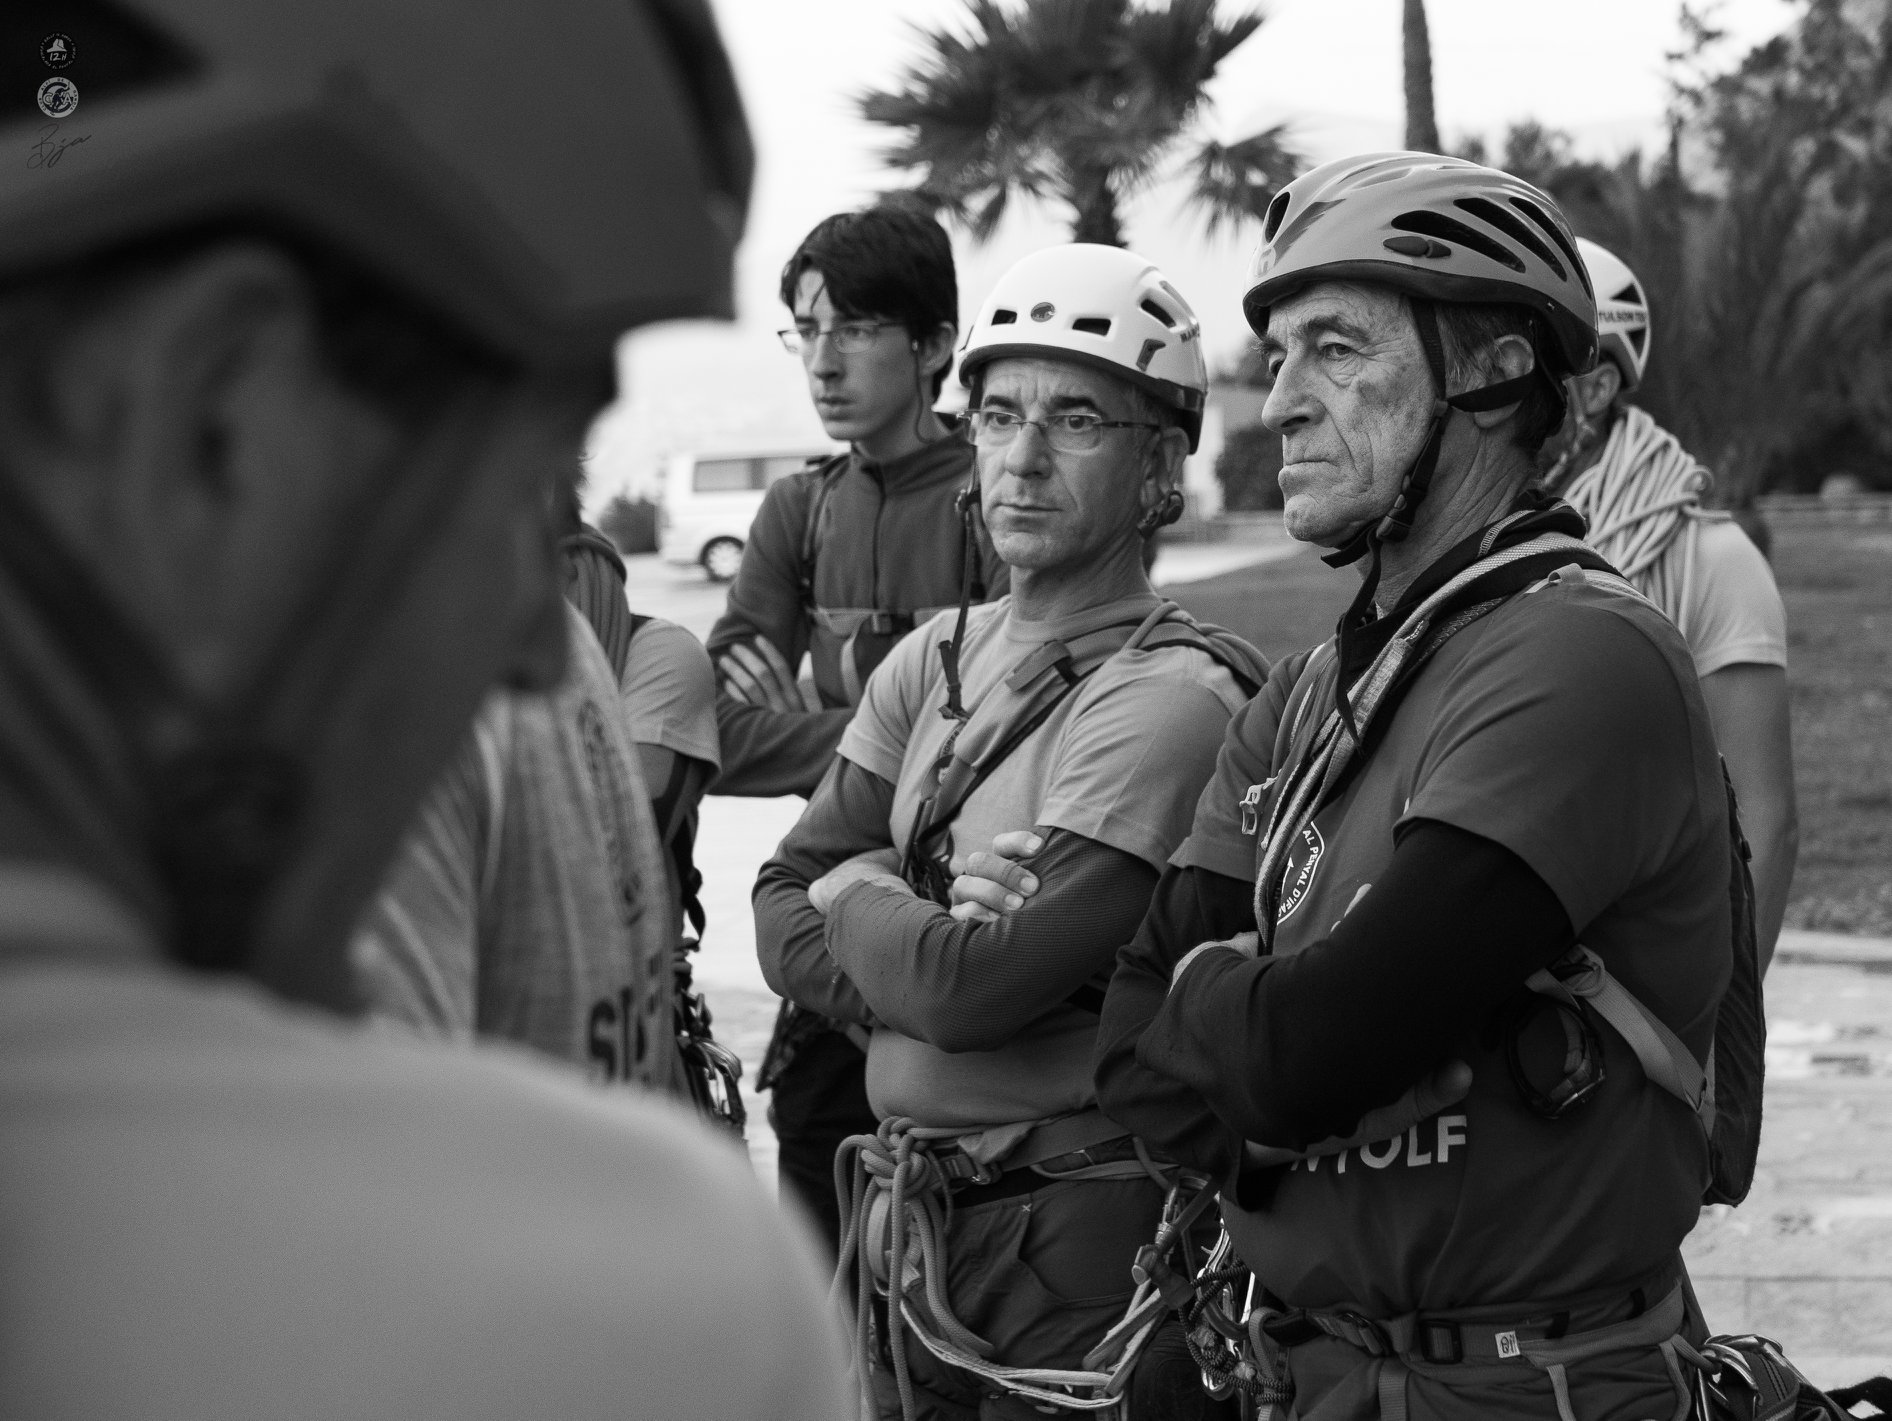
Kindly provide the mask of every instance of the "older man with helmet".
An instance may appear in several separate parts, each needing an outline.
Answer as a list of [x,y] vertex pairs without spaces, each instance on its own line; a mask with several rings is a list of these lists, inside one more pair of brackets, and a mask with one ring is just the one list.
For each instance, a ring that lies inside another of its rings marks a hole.
[[1702,506],[1714,476],[1630,398],[1643,383],[1651,356],[1651,316],[1646,290],[1626,262],[1593,241],[1577,239],[1597,297],[1602,357],[1589,373],[1567,379],[1567,420],[1539,457],[1546,484],[1589,520],[1587,539],[1674,622],[1688,643],[1719,746],[1740,799],[1742,824],[1752,846],[1758,942],[1763,966],[1772,958],[1797,858],[1798,826],[1791,746],[1785,610],[1767,559],[1730,514]]
[[[651,319],[726,314],[752,159],[728,61],[700,0],[458,5],[442,0],[119,0],[49,11],[71,43],[85,139],[57,164],[0,171],[0,804],[0,1415],[123,1418],[655,1416],[827,1419],[835,1415],[840,1348],[823,1308],[812,1240],[763,1198],[739,1153],[671,1106],[603,1093],[522,1057],[428,1046],[354,1025],[348,934],[415,806],[494,682],[549,686],[567,659],[553,521],[554,482],[611,389],[617,335]],[[39,81],[29,13],[9,14],[0,72],[13,95]],[[0,125],[0,148],[23,152],[43,122],[12,109]]]
[[1234,721],[1193,822],[1112,982],[1100,1026],[1099,1095],[1104,1111],[1160,1148],[1217,1176],[1229,1243],[1254,1276],[1249,1327],[1233,1329],[1250,1370],[1216,1373],[1308,1421],[1349,1418],[1680,1415],[1690,1404],[1678,1358],[1701,1335],[1678,1252],[1719,1160],[1699,1112],[1703,1070],[1734,955],[1727,801],[1697,677],[1675,628],[1584,544],[1575,511],[1531,491],[1536,450],[1561,419],[1561,380],[1596,360],[1595,305],[1568,226],[1548,196],[1507,175],[1452,158],[1398,152],[1340,160],[1303,175],[1273,200],[1245,309],[1274,376],[1263,418],[1283,439],[1287,528],[1366,574],[1332,641],[1278,664],[1266,688]]
[[[1230,718],[1266,673],[1246,643],[1194,621],[1152,591],[1142,561],[1144,541],[1179,511],[1178,475],[1198,437],[1206,377],[1194,312],[1150,263],[1119,248],[1078,244],[1027,256],[999,281],[968,334],[960,374],[970,388],[978,511],[1011,578],[1008,597],[942,614],[896,647],[874,672],[828,776],[756,885],[757,940],[770,986],[805,1007],[871,1029],[866,1088],[882,1128],[843,1147],[844,1271],[855,1274],[865,1405],[883,1415],[1027,1417],[1074,1402],[1090,1410],[1119,1398],[1161,1299],[1107,1339],[1131,1302],[1131,1260],[1156,1231],[1174,1173],[1097,1110],[1090,1065],[1104,981],[1184,830]],[[954,867],[1002,835],[1045,884],[1013,911],[981,915],[948,907]]]

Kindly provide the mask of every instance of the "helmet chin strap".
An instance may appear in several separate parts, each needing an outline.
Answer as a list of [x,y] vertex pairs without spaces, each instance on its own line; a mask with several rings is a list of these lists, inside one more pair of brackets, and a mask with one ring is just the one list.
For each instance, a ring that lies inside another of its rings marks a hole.
[[1336,704],[1349,733],[1359,738],[1346,692],[1349,634],[1373,621],[1376,613],[1374,601],[1380,581],[1384,545],[1408,539],[1434,477],[1446,427],[1453,410],[1476,412],[1494,410],[1521,400],[1543,376],[1536,367],[1522,375],[1455,395],[1444,394],[1447,388],[1445,361],[1435,302],[1413,296],[1409,301],[1437,395],[1427,437],[1415,461],[1403,477],[1393,503],[1382,516],[1366,521],[1344,544],[1321,559],[1331,567],[1348,566],[1371,554],[1372,563],[1355,597],[1341,618],[1336,632],[1342,673],[1336,683]]

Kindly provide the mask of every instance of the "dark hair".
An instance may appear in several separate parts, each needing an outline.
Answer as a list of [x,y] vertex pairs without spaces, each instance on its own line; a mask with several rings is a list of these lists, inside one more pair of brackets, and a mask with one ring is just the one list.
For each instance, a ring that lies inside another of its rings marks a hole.
[[[792,310],[803,272],[818,271],[838,315],[854,318],[886,318],[902,323],[913,341],[926,340],[941,325],[958,325],[958,296],[954,260],[947,234],[937,221],[911,204],[889,199],[867,209],[829,216],[812,229],[782,269],[780,300]],[[932,396],[937,399],[951,363],[934,374]]]
[[1554,345],[1533,310],[1520,304],[1453,303],[1441,302],[1435,305],[1448,371],[1455,384],[1480,385],[1490,382],[1498,373],[1486,357],[1489,346],[1501,338],[1514,335],[1526,338],[1535,352],[1540,379],[1521,402],[1513,427],[1513,443],[1533,458],[1563,422],[1565,409],[1554,360]]

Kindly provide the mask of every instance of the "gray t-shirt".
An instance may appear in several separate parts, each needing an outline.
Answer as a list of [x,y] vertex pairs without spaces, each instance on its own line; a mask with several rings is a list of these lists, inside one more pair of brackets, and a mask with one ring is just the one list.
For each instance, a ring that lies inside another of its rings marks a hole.
[[[1246,699],[1229,672],[1199,650],[1177,646],[1121,652],[1096,669],[967,799],[951,831],[953,853],[986,849],[1000,832],[1034,827],[1061,828],[1143,859],[1159,872],[1186,834],[1231,716]],[[1096,1015],[1062,1005],[998,1051],[949,1053],[884,1027],[874,1030],[866,1081],[871,1104],[880,1115],[907,1115],[927,1125],[989,1125],[1045,1118],[1093,1106],[1091,1059],[1097,1024]],[[954,723],[939,713],[947,697],[937,643],[950,637],[955,613],[949,611],[904,639],[876,669],[838,753],[896,786],[889,828],[893,845],[904,845]],[[971,609],[961,659],[964,704],[973,712],[963,736],[976,737],[1005,696],[1004,682],[1020,662],[1048,641],[1065,641],[1156,609],[1156,597],[1146,594],[1055,621],[1031,622],[1016,618],[1009,597]]]
[[1671,566],[1665,585],[1673,598],[1660,604],[1686,639],[1698,675],[1704,677],[1735,664],[1787,665],[1785,610],[1767,559],[1727,513],[1703,511],[1692,513],[1664,556]]
[[565,682],[545,696],[495,692],[424,804],[352,945],[351,957],[372,1011],[434,1032],[505,1037],[580,1067],[600,1081],[631,1081],[679,1092],[683,1082],[672,1025],[674,922],[665,865],[613,671],[584,618],[568,607],[572,662]]
[[637,744],[657,746],[720,769],[721,758],[716,709],[715,673],[704,645],[685,628],[663,619],[651,618],[640,625],[632,639],[621,682],[630,739]]

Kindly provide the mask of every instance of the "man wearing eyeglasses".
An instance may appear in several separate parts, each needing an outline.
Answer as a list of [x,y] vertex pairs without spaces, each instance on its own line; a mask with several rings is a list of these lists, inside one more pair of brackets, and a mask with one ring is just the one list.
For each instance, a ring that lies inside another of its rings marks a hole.
[[[1171,1176],[1096,1108],[1089,1057],[1115,946],[1134,932],[1169,854],[1182,839],[1230,718],[1266,671],[1252,647],[1194,622],[1153,592],[1141,559],[1146,540],[1181,509],[1175,483],[1198,436],[1206,378],[1194,313],[1148,261],[1115,247],[1072,244],[1028,256],[1001,280],[981,311],[963,357],[983,519],[1012,576],[1006,598],[945,613],[894,649],[870,679],[834,765],[756,886],[757,945],[771,986],[805,1008],[871,1031],[866,1083],[879,1135],[849,1142],[844,1164],[862,1156],[846,1228],[863,1317],[874,1315],[877,1339],[856,1369],[873,1380],[881,1414],[900,1416],[899,1390],[914,1398],[909,1416],[1033,1417],[1047,1368],[1076,1372],[1126,1310],[1134,1252],[1153,1237]],[[955,863],[1025,825],[1032,895],[995,914],[948,907]],[[898,1199],[877,1199],[875,1185],[913,1152]],[[906,1258],[889,1258],[888,1203],[900,1204]],[[1068,1385],[1086,1396],[1107,1387],[1101,1372]],[[901,1308],[884,1301],[884,1278],[901,1279]],[[966,1353],[966,1329],[990,1347],[983,1361]],[[1119,1338],[1104,1366],[1124,1360]]]
[[[794,322],[780,337],[802,362],[811,398],[826,433],[849,450],[771,487],[754,521],[724,614],[707,640],[720,682],[718,716],[723,762],[713,793],[748,796],[809,795],[821,781],[872,671],[905,634],[969,590],[976,601],[1004,593],[1007,577],[976,517],[966,523],[955,500],[972,473],[972,450],[932,408],[952,360],[959,298],[950,243],[938,222],[911,207],[886,204],[829,217],[812,230],[784,267],[780,295]],[[873,1125],[862,1086],[862,1046],[816,1016],[784,1009],[757,1082],[771,1090],[782,1177],[838,1243],[831,1161],[841,1138]],[[805,652],[812,663],[813,693],[805,694],[795,676]]]

